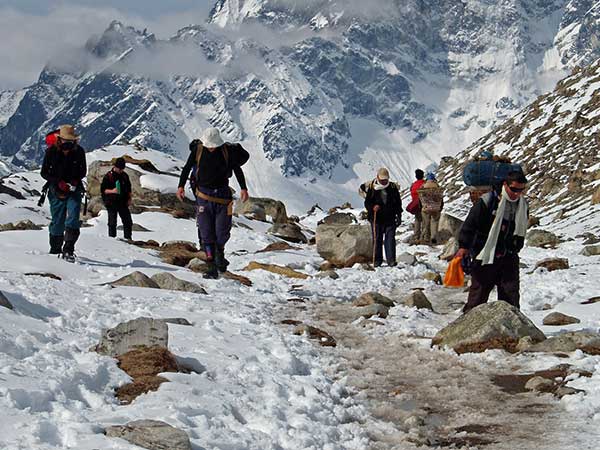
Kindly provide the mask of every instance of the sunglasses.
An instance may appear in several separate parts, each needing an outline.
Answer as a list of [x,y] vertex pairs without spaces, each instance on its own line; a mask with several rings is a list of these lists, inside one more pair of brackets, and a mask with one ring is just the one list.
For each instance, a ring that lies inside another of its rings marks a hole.
[[512,192],[516,193],[520,193],[524,191],[525,189],[526,188],[521,188],[513,187],[509,186],[509,188]]

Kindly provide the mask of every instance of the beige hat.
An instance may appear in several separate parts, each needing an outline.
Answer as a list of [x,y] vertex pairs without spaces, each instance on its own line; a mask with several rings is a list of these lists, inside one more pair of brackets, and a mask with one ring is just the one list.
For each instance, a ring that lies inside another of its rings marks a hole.
[[203,146],[209,148],[215,148],[220,146],[224,144],[224,142],[220,135],[219,129],[215,128],[207,128],[204,132],[200,139],[201,139]]
[[58,137],[62,139],[63,140],[74,141],[79,139],[79,135],[75,134],[75,129],[73,125],[61,125],[59,129],[59,133]]
[[381,180],[389,180],[389,171],[385,168],[380,168],[377,173],[377,177]]

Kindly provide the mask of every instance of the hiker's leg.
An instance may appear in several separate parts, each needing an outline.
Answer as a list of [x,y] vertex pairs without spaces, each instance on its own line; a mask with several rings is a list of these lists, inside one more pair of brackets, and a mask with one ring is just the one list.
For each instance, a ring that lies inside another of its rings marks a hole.
[[113,238],[117,236],[117,207],[113,205],[106,207],[108,215],[108,236]]
[[431,233],[432,215],[429,213],[423,212],[422,215],[423,220],[422,223],[422,229],[421,240],[425,243],[429,243],[431,239]]
[[49,254],[60,254],[62,251],[63,239],[64,239],[63,235],[54,235],[50,234],[49,236],[50,250]]
[[119,207],[118,212],[122,222],[123,226],[124,234],[124,238],[130,240],[132,239],[132,229],[133,223],[130,211],[128,206],[125,204],[120,206]]
[[71,228],[67,227],[65,231],[64,240],[63,251],[63,255],[73,255],[75,249],[75,245],[80,235],[80,229]]
[[520,308],[520,289],[519,266],[519,255],[508,255],[500,259],[499,275],[500,277],[498,284],[498,300],[503,300],[516,307],[516,308]]
[[496,280],[495,273],[498,270],[495,264],[483,265],[478,262],[473,265],[471,276],[471,284],[468,295],[467,302],[463,309],[463,313],[467,313],[470,309],[487,302]]
[[68,196],[66,202],[66,207],[67,213],[65,223],[65,227],[70,229],[79,230],[81,225],[80,216],[82,193],[81,191],[75,191]]
[[414,229],[414,235],[413,237],[415,241],[419,241],[421,237],[422,227],[422,215],[421,211],[419,211],[415,214]]
[[52,236],[58,236],[62,237],[64,235],[67,210],[67,204],[66,200],[58,198],[55,192],[54,188],[49,188],[48,197],[50,205],[51,218],[51,222],[49,226],[49,234]]
[[214,257],[215,246],[216,242],[215,223],[215,217],[214,204],[200,198],[197,198],[198,213],[197,220],[198,230],[202,238],[208,260],[212,261]]
[[229,262],[225,257],[225,246],[229,239],[230,239],[232,223],[232,215],[229,214],[230,208],[226,205],[221,205],[217,205],[216,226],[216,234],[217,238],[216,245],[215,261],[217,268],[220,272],[226,272]]
[[382,225],[378,224],[372,225],[374,240],[374,264],[377,266],[381,265],[383,258],[383,245],[384,233],[385,229]]
[[439,212],[431,214],[431,236],[430,236],[432,243],[437,243],[438,237],[438,233],[439,223],[441,216],[441,214],[442,213]]
[[385,227],[385,235],[384,239],[385,253],[387,263],[391,266],[396,265],[396,238],[395,240],[396,226],[394,225],[389,225]]

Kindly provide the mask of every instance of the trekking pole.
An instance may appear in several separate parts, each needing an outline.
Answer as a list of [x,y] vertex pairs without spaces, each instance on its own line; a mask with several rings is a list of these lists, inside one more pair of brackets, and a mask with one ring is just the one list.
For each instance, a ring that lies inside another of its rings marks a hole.
[[372,263],[374,267],[375,265],[376,248],[377,242],[377,233],[376,222],[377,212],[375,209],[374,213],[373,224],[373,248]]

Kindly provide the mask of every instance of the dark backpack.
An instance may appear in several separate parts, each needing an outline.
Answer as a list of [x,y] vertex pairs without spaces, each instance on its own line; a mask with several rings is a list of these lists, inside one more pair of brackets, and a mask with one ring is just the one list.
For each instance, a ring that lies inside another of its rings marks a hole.
[[[230,178],[233,174],[233,167],[240,167],[248,161],[250,154],[239,144],[232,144],[227,142],[219,148],[223,154],[223,156],[228,167],[227,177]],[[192,167],[189,180],[190,186],[193,192],[196,190],[197,182],[198,167],[201,159],[204,148],[203,143],[199,141],[193,141],[190,145],[195,144],[196,148],[195,163]],[[232,157],[230,161],[230,153]]]

